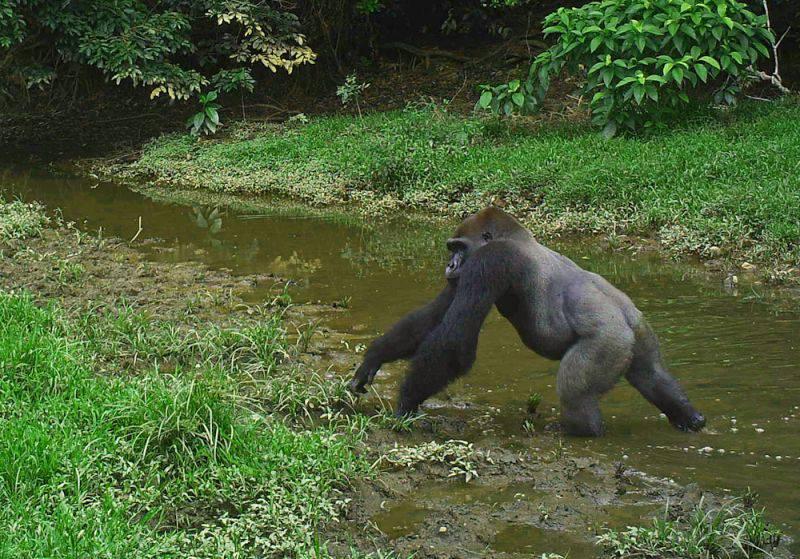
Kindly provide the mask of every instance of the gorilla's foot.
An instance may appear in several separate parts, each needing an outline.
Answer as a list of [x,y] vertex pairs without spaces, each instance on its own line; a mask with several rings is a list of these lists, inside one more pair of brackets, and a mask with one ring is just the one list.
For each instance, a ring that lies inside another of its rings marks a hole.
[[700,431],[706,424],[706,418],[699,412],[695,411],[686,416],[677,420],[671,420],[672,425],[678,429],[685,432],[692,431]]

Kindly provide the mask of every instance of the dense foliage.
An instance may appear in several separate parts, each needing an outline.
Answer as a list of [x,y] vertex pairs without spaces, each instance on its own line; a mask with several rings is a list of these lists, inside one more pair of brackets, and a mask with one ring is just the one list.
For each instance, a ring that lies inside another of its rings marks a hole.
[[235,90],[252,90],[255,83],[253,68],[262,66],[274,72],[280,69],[291,72],[296,66],[314,61],[315,53],[306,45],[296,16],[282,9],[280,2],[262,2],[246,0],[202,0],[195,2],[167,0],[153,4],[137,0],[105,0],[89,2],[65,2],[53,0],[3,0],[0,4],[0,94],[8,100],[33,87],[43,87],[64,76],[74,76],[83,65],[94,68],[116,84],[124,82],[150,88],[151,98],[166,94],[171,99],[185,100],[208,88],[227,92]]
[[606,136],[612,136],[622,127],[630,129],[651,126],[689,103],[691,94],[709,90],[703,84],[714,84],[717,101],[732,103],[740,81],[759,58],[770,56],[769,44],[775,39],[766,25],[766,16],[755,14],[738,0],[602,0],[571,9],[560,8],[545,19],[544,35],[556,35],[557,43],[534,59],[527,82],[516,81],[496,87],[485,86],[479,106],[508,114],[516,110],[534,110],[547,91],[551,77],[564,69],[585,76],[582,92],[588,98],[595,123],[604,126]]

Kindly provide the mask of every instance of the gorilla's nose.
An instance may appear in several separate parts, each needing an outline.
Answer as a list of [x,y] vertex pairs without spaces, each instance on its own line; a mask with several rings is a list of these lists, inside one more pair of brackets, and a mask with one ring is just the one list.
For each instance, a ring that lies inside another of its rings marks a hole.
[[445,271],[445,275],[448,279],[454,277],[460,266],[464,255],[460,252],[458,252],[453,254],[450,261],[447,266]]

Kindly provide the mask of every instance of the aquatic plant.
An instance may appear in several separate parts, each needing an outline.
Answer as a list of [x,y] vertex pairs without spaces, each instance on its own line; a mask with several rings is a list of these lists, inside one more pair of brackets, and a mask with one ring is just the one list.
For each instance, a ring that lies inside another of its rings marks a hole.
[[674,557],[684,559],[746,559],[763,556],[781,540],[781,532],[765,519],[764,511],[746,506],[742,500],[731,500],[717,507],[705,507],[703,499],[689,514],[671,518],[667,511],[663,517],[654,519],[651,526],[630,526],[621,531],[611,530],[597,537],[597,542],[610,554],[617,557]]
[[488,457],[482,452],[475,449],[473,444],[465,441],[455,440],[448,440],[441,443],[434,441],[416,446],[395,446],[387,451],[380,459],[381,462],[391,465],[412,468],[419,464],[426,463],[443,464],[449,468],[449,477],[462,477],[467,482],[478,476],[475,460]]
[[28,238],[40,235],[43,229],[50,221],[44,210],[44,207],[37,203],[26,203],[16,200],[8,202],[0,198],[0,242],[7,242],[11,240]]

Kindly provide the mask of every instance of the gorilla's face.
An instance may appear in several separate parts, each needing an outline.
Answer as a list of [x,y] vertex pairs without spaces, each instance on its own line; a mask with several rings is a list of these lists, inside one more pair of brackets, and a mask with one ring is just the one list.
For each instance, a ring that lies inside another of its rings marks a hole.
[[529,236],[528,232],[512,217],[498,208],[489,207],[465,219],[456,230],[454,236],[447,241],[447,247],[451,254],[451,259],[445,270],[445,278],[454,283],[458,278],[465,262],[470,258],[473,253],[494,239],[500,240],[519,235]]
[[464,264],[474,251],[483,246],[493,237],[489,231],[482,233],[477,239],[464,236],[451,238],[447,240],[447,247],[451,254],[450,260],[445,270],[445,276],[448,281],[457,281]]

